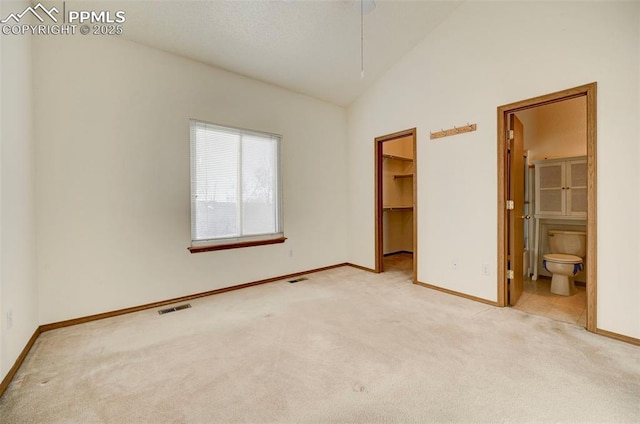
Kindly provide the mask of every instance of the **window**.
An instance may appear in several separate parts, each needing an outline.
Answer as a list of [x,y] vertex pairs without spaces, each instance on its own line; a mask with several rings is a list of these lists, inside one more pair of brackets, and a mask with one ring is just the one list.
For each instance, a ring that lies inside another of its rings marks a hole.
[[193,120],[190,123],[191,155],[191,221],[192,241],[191,252],[213,250],[283,242],[280,170],[280,148],[281,136],[220,126]]

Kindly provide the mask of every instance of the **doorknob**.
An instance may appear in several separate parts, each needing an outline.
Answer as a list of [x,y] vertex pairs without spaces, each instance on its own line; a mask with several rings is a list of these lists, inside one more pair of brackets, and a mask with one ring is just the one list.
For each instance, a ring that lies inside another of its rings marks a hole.
[[530,219],[530,215],[525,215],[521,216],[521,218],[526,220]]

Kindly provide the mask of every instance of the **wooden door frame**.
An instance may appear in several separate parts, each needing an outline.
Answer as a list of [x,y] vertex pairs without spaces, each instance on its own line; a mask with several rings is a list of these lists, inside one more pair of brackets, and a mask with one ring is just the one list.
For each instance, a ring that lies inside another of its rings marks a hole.
[[374,142],[375,174],[375,247],[375,272],[379,273],[383,271],[383,259],[384,255],[383,246],[383,185],[382,181],[383,173],[382,169],[383,161],[383,150],[382,146],[384,142],[407,137],[412,137],[413,149],[414,170],[413,183],[413,275],[413,283],[417,283],[417,147],[416,143],[417,135],[416,127],[406,130],[378,137],[376,137]]
[[586,263],[587,273],[587,331],[596,332],[597,328],[597,208],[596,176],[597,106],[596,100],[597,82],[588,84],[561,91],[505,105],[498,107],[497,143],[498,171],[498,269],[497,273],[498,283],[498,306],[506,306],[508,286],[506,282],[507,253],[506,249],[508,244],[506,200],[507,168],[506,135],[507,135],[508,115],[520,111],[575,98],[586,96],[587,130],[587,191],[588,195],[587,206],[587,259]]

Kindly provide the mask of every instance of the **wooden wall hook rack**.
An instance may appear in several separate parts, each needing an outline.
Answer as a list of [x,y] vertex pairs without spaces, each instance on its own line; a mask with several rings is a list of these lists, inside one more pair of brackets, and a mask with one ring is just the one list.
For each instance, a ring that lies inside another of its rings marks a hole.
[[440,131],[434,132],[430,132],[430,139],[434,139],[446,137],[463,133],[471,132],[476,131],[477,127],[476,123],[472,124],[466,123],[468,124],[458,127],[454,126],[453,128],[447,129],[443,129]]

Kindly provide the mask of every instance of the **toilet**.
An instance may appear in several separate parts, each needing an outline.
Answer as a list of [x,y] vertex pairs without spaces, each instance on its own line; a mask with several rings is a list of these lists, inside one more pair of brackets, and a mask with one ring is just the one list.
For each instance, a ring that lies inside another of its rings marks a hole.
[[550,253],[543,255],[543,267],[552,274],[551,289],[551,293],[566,296],[574,295],[576,291],[574,280],[575,275],[583,269],[583,259],[586,254],[586,232],[582,231],[552,230],[548,230],[548,238]]

